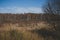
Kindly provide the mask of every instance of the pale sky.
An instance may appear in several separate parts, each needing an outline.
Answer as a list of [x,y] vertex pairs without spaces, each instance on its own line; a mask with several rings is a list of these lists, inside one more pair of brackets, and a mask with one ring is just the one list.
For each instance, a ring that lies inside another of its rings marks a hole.
[[29,13],[27,12],[36,13],[43,13],[42,8],[43,5],[45,4],[46,0],[0,0],[0,13]]

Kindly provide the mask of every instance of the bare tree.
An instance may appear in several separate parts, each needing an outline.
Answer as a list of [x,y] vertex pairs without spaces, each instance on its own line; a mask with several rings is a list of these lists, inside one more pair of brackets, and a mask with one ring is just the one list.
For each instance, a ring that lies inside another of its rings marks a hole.
[[44,4],[44,11],[45,13],[56,14],[60,14],[60,0],[47,0],[47,1],[46,5],[47,3],[46,7]]
[[[56,33],[57,33],[58,37],[60,37],[60,34],[58,34],[58,33],[60,33],[60,30],[59,29],[60,29],[60,25],[59,25],[60,24],[60,21],[58,21],[58,18],[60,20],[60,0],[47,0],[47,3],[46,3],[47,5],[44,5],[44,9],[43,9],[45,13],[47,13],[49,16],[47,16],[48,19],[47,21],[51,22],[51,23],[54,27],[53,27],[56,30]],[[55,20],[57,20],[55,21]],[[57,14],[57,15],[56,14]],[[46,17],[46,16],[45,17]],[[58,23],[59,22],[59,23]],[[59,39],[60,39],[60,38]]]

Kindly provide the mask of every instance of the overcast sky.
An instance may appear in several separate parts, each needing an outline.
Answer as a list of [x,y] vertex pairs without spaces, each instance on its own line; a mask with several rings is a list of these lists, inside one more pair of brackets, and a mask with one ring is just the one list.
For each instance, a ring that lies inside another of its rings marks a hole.
[[42,13],[43,11],[42,10],[42,6],[45,4],[46,0],[0,0],[0,13],[29,13],[27,12],[36,13]]

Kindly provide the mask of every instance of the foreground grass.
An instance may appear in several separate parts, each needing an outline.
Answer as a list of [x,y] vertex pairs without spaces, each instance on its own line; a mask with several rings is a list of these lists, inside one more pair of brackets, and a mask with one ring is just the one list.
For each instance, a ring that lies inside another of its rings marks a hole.
[[38,36],[37,34],[33,34],[33,33],[27,31],[25,32],[20,32],[16,30],[10,30],[12,31],[0,32],[0,40],[40,40],[41,39],[42,40],[43,38]]
[[[33,33],[31,31],[26,31],[26,32],[24,31],[23,33],[22,31],[18,31],[18,30],[10,30],[10,31],[0,32],[0,40],[60,40],[55,38],[53,39],[53,36],[55,37],[54,34],[53,34],[49,32],[49,33],[47,32],[46,34],[45,30],[44,31],[43,30],[40,30],[40,31],[39,30],[36,30],[36,32],[34,32]],[[41,31],[41,32],[40,32]],[[51,34],[51,35],[50,34]],[[50,36],[49,35],[50,35]]]
[[[22,27],[19,26],[18,28],[18,25],[12,24],[6,24],[1,27],[0,28],[0,40],[60,40],[60,31],[56,31],[51,28],[52,27],[54,26],[50,25],[47,25],[49,24],[43,22],[41,23],[37,23],[37,25],[33,24],[35,25],[30,27],[31,26],[26,27],[28,26]],[[52,32],[52,30],[53,30],[53,31]]]
[[1,32],[0,35],[0,40],[22,40],[22,33],[19,33],[15,30],[11,30],[13,31],[5,32]]

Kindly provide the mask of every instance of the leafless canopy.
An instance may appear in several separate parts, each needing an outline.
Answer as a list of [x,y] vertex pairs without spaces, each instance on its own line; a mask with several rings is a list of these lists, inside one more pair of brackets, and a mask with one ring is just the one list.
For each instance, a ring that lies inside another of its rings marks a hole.
[[43,11],[44,10],[45,13],[54,14],[60,14],[60,0],[47,0],[46,6],[45,4]]

